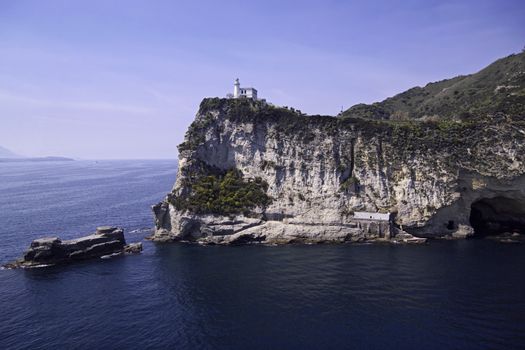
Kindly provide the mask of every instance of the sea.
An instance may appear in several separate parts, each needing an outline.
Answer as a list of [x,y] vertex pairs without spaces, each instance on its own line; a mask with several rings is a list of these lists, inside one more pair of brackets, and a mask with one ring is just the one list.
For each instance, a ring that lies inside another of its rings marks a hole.
[[505,244],[492,240],[432,241],[423,245],[332,244],[320,245],[248,246],[202,246],[178,243],[160,244],[142,240],[151,233],[153,223],[151,207],[169,192],[176,178],[176,160],[126,160],[122,161],[23,162],[0,164],[0,264],[20,257],[33,239],[44,236],[76,237],[93,232],[97,225],[123,226],[128,242],[144,241],[144,252],[138,255],[82,262],[71,265],[32,269],[0,270],[0,349],[525,349],[525,245]]

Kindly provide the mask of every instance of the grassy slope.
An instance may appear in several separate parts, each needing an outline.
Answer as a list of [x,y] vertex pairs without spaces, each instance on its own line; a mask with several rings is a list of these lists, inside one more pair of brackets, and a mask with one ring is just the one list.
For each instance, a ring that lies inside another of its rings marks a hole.
[[369,105],[363,104],[356,105],[345,111],[341,117],[401,120],[423,118],[446,119],[459,119],[466,120],[501,112],[507,115],[525,117],[525,52],[500,59],[477,73],[465,76],[459,76],[454,78],[427,84],[424,88],[416,87],[380,102]]

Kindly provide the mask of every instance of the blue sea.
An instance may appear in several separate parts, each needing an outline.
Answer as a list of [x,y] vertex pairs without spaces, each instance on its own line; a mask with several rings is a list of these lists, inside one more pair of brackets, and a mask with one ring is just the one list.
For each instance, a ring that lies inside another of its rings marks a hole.
[[[0,270],[0,349],[474,349],[525,349],[525,245],[499,243],[489,240],[435,241],[421,246],[367,245],[318,245],[218,247],[144,242],[144,252],[138,255],[78,263],[74,265],[26,270]],[[92,232],[99,224],[124,226],[128,242],[140,241],[152,231],[153,219],[150,208],[171,189],[176,175],[176,161],[90,161],[0,164],[0,264],[20,256],[34,238],[52,235],[71,238]]]

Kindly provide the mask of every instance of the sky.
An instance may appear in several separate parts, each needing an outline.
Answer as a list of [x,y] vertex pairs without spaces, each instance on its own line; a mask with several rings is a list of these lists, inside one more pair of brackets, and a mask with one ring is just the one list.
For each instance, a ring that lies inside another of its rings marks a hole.
[[0,0],[0,145],[26,156],[60,155],[81,159],[156,159],[177,157],[177,148],[204,97],[224,96],[233,90],[234,79],[239,78],[242,86],[257,87],[260,96],[277,105],[291,106],[309,114],[334,114],[355,104],[379,101],[412,87],[462,74],[474,73],[497,59],[522,50],[525,45],[525,2],[521,0],[409,1],[384,0],[354,1],[267,0],[263,1],[105,0]]

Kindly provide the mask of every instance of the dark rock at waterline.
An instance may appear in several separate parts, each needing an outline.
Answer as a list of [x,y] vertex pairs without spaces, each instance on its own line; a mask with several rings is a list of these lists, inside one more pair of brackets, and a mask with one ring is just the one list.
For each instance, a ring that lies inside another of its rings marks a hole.
[[23,268],[70,263],[76,261],[118,255],[125,253],[138,253],[142,251],[142,243],[135,243],[126,245],[123,229],[109,226],[103,226],[98,228],[95,233],[75,239],[62,241],[59,237],[47,237],[34,240],[21,259],[14,261],[3,266],[7,268]]
[[140,253],[142,250],[142,243],[138,242],[139,243],[132,243],[125,246],[123,252],[127,254],[131,254]]

